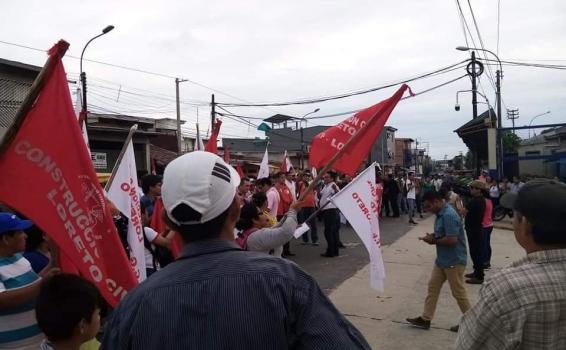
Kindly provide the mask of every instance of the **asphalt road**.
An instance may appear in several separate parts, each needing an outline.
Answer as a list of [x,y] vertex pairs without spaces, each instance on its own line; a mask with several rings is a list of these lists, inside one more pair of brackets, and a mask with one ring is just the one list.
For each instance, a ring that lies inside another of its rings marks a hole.
[[[318,223],[319,242],[320,246],[302,245],[302,240],[293,240],[291,244],[291,251],[297,255],[289,258],[314,277],[327,295],[344,281],[352,276],[359,270],[369,263],[369,256],[359,237],[349,225],[342,225],[340,231],[340,237],[346,248],[340,250],[340,256],[333,258],[326,258],[319,256],[326,250],[326,242],[324,238],[324,228],[321,222]],[[380,222],[381,241],[383,245],[390,245],[405,234],[412,228],[406,216],[402,216],[399,218],[383,218]]]

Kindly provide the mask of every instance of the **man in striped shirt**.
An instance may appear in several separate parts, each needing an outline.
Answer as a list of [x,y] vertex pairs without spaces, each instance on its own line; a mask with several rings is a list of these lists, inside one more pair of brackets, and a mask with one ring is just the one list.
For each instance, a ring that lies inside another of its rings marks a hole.
[[[0,213],[0,349],[38,349],[43,337],[37,325],[35,317],[35,299],[38,294],[41,280],[37,274],[33,271],[29,262],[21,254],[25,249],[26,234],[22,231],[33,226],[31,221],[20,219],[12,213]],[[59,271],[49,265],[40,273],[43,277],[47,277]]]
[[369,345],[361,334],[334,306],[324,294],[314,279],[291,262],[259,252],[243,251],[234,241],[233,230],[240,213],[240,205],[236,190],[240,180],[237,172],[219,157],[209,152],[196,151],[182,155],[170,163],[165,170],[162,193],[166,222],[181,235],[185,245],[179,259],[156,273],[129,293],[116,309],[104,337],[102,348],[107,350],[126,349],[369,349]]

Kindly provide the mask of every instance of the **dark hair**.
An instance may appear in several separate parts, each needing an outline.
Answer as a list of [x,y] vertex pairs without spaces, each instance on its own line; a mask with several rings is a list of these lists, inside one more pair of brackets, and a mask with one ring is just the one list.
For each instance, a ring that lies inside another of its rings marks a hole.
[[256,185],[261,187],[262,186],[266,185],[270,187],[272,186],[272,180],[270,178],[266,177],[267,178],[262,178],[257,180]]
[[328,171],[327,174],[335,181],[337,178],[337,173],[333,171]]
[[[176,225],[175,223],[171,222],[175,227],[181,236],[184,242],[187,243],[196,241],[216,238],[220,236],[224,223],[226,220],[232,205],[232,203],[224,212],[217,217],[204,223],[187,225],[189,224]],[[179,218],[179,221],[193,221],[200,220],[202,215],[186,204],[180,204],[172,210],[172,214],[175,218]],[[163,215],[167,215],[165,211]]]
[[250,179],[246,177],[242,177],[239,185],[240,186],[244,185],[245,182],[249,182],[250,180]]
[[262,207],[267,201],[267,195],[263,192],[258,192],[252,195],[252,202],[258,207]]
[[51,341],[69,340],[72,336],[77,326],[83,318],[86,322],[90,322],[96,309],[100,309],[102,304],[102,299],[100,293],[94,284],[77,275],[67,274],[59,274],[45,280],[41,285],[35,308],[38,325],[41,330],[47,337]]
[[254,226],[253,220],[259,220],[259,213],[258,215],[260,209],[253,203],[249,203],[242,206],[240,214],[240,218],[235,227],[239,230],[246,230]]
[[423,202],[427,201],[442,200],[444,199],[444,195],[442,192],[432,191],[428,191],[423,195],[422,200]]
[[141,185],[143,193],[146,194],[149,192],[150,187],[152,187],[162,182],[162,177],[158,175],[149,174],[144,176],[143,176],[141,180]]
[[36,251],[43,242],[45,241],[43,237],[43,232],[35,225],[33,225],[33,226],[26,230],[25,229],[26,236],[27,234],[26,245],[26,250],[27,252]]

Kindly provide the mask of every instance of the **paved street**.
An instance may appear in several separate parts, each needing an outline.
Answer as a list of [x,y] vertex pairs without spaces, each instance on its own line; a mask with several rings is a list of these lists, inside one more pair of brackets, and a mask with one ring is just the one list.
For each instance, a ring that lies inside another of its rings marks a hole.
[[[314,277],[326,293],[330,293],[334,289],[361,269],[368,264],[369,260],[368,254],[360,240],[352,228],[348,225],[342,225],[340,232],[340,237],[346,248],[340,250],[341,256],[337,258],[324,258],[319,255],[326,250],[326,242],[324,238],[324,227],[320,221],[318,227],[320,246],[305,245],[301,245],[302,240],[292,240],[292,252],[297,255],[290,259],[295,262]],[[412,227],[407,222],[406,215],[399,218],[385,218],[380,221],[382,241],[384,246],[390,245],[408,232]]]
[[[449,327],[458,323],[461,314],[446,284],[442,290],[435,317],[430,330],[426,331],[409,326],[404,318],[417,316],[422,313],[424,299],[426,295],[428,281],[436,254],[434,248],[423,243],[417,238],[431,231],[434,219],[430,217],[405,233],[393,243],[383,248],[383,252],[386,274],[385,291],[381,293],[370,288],[369,283],[369,268],[366,266],[331,292],[330,297],[339,310],[351,320],[360,330],[374,349],[411,349],[418,350],[453,349],[457,334],[449,331]],[[492,235],[492,269],[488,271],[486,277],[490,278],[493,274],[525,254],[521,247],[517,244],[512,231],[496,228]],[[480,285],[465,285],[472,304],[477,301]],[[468,266],[468,272],[472,267]]]

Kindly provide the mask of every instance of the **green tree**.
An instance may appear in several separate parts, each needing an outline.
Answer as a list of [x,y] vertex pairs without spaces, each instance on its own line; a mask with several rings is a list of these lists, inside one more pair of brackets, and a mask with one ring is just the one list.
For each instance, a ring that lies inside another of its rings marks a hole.
[[503,136],[502,140],[503,142],[503,148],[505,153],[513,153],[517,152],[522,140],[519,136],[513,133],[507,133]]
[[457,170],[462,170],[463,168],[464,163],[463,156],[462,154],[459,155],[454,157],[452,161],[454,169]]
[[465,168],[469,170],[474,168],[474,157],[471,151],[469,150],[468,150],[465,157],[465,162],[464,164]]

